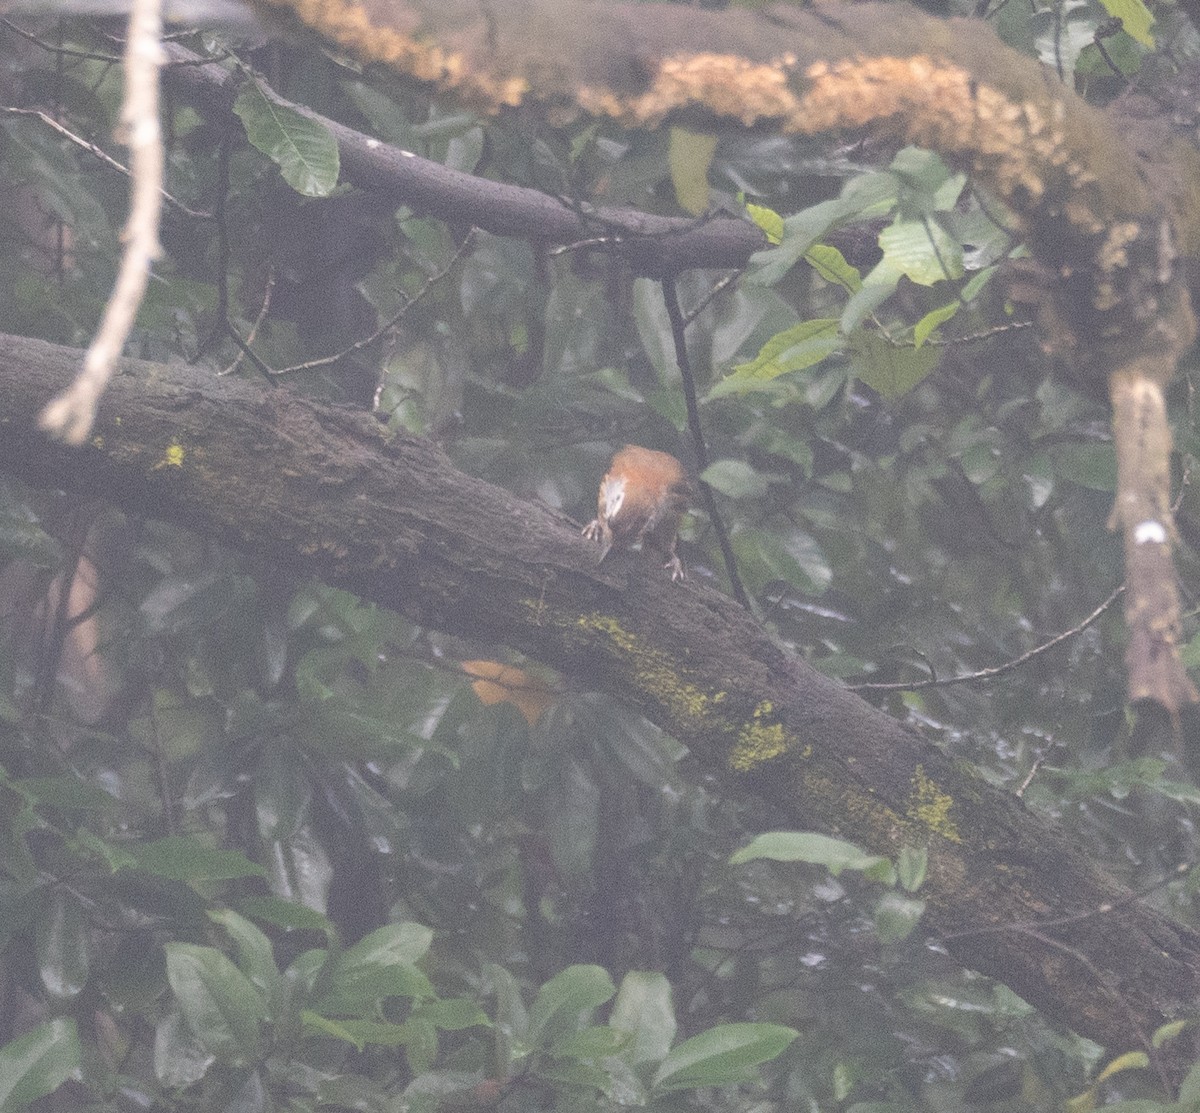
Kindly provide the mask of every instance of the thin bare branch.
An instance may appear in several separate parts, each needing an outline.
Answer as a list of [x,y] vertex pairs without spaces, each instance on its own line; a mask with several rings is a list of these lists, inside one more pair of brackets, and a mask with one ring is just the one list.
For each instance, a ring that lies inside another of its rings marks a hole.
[[125,246],[117,279],[97,332],[85,356],[83,368],[69,389],[49,403],[40,416],[41,427],[71,444],[82,444],[92,429],[98,401],[114,371],[144,295],[152,263],[160,255],[159,230],[161,220],[164,152],[159,114],[159,71],[164,59],[161,42],[162,20],[160,0],[134,0],[130,11],[125,56],[125,90],[119,138],[129,147],[132,183],[130,213],[123,235]]
[[1067,640],[1077,635],[1096,621],[1115,604],[1125,591],[1123,583],[1117,587],[1098,607],[1079,623],[1015,658],[1000,665],[979,670],[975,672],[943,678],[932,677],[921,681],[880,683],[866,682],[846,685],[850,689],[856,691],[910,691],[941,687],[992,679],[1018,668]]
[[[94,143],[73,132],[49,114],[39,109],[14,107],[0,105],[0,114],[15,116],[25,116],[35,118],[112,169],[128,177],[132,177],[131,170]],[[174,209],[191,219],[209,221],[213,219],[212,214],[190,208],[163,188],[161,192],[163,200]]]

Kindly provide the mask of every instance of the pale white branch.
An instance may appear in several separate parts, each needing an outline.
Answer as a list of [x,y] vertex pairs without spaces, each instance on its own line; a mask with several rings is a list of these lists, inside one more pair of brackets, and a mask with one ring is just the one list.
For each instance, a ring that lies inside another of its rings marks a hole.
[[160,253],[159,237],[164,171],[164,155],[159,113],[159,71],[163,62],[161,0],[132,0],[124,58],[125,91],[117,139],[129,148],[131,181],[129,217],[122,234],[124,248],[116,281],[96,334],[84,358],[83,367],[71,386],[47,405],[39,418],[42,428],[74,445],[84,442],[92,427],[98,402],[109,380],[133,325],[148,283],[151,266]]

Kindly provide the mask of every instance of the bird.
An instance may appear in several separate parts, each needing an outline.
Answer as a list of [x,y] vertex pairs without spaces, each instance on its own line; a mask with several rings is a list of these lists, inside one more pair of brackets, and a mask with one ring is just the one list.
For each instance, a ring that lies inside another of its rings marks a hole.
[[677,533],[682,517],[693,501],[694,488],[680,461],[670,454],[634,445],[624,445],[614,456],[599,488],[596,517],[582,531],[584,536],[601,544],[600,562],[604,560],[612,549],[649,548],[667,559],[662,568],[671,570],[673,581],[686,579],[686,572],[676,551]]

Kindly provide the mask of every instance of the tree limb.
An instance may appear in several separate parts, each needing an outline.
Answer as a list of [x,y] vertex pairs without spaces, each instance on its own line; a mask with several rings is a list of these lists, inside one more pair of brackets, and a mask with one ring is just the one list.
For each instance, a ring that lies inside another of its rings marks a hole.
[[[328,127],[338,143],[343,180],[426,214],[452,223],[473,225],[496,235],[538,239],[546,243],[567,244],[600,238],[605,252],[626,260],[635,274],[656,277],[696,268],[744,268],[752,254],[769,246],[764,234],[751,222],[727,215],[704,219],[670,217],[613,207],[596,207],[531,189],[485,179],[450,169],[293,104],[289,105]],[[233,121],[232,106],[239,86],[235,75],[220,64],[198,65],[198,56],[175,43],[164,46],[173,65],[166,72],[167,85],[210,110],[225,113]]]
[[877,852],[894,855],[905,845],[929,848],[926,926],[965,964],[994,976],[1051,1016],[1115,1050],[1144,1047],[1160,1022],[1193,1013],[1200,986],[1200,935],[1133,901],[1053,826],[781,647],[734,601],[700,585],[680,586],[645,572],[634,554],[597,566],[593,551],[565,516],[456,471],[436,445],[386,430],[364,414],[184,368],[127,361],[101,406],[95,438],[81,451],[48,442],[35,428],[45,398],[69,380],[79,353],[39,341],[0,336],[0,391],[7,412],[0,430],[0,468],[33,483],[104,495],[131,511],[178,522],[285,569],[340,585],[433,627],[509,645],[630,703],[686,744],[706,767],[785,808],[797,827],[841,834]]

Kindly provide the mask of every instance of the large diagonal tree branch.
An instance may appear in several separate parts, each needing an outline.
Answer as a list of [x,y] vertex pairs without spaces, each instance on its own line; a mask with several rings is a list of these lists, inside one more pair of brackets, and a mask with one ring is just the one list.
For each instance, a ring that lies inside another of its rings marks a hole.
[[49,443],[35,430],[38,409],[72,374],[79,353],[38,341],[0,336],[0,391],[6,410],[0,429],[0,468],[31,482],[102,495],[132,511],[176,521],[291,571],[339,584],[433,627],[509,645],[628,702],[687,744],[703,764],[786,809],[796,826],[843,834],[875,851],[894,855],[903,846],[929,847],[926,924],[964,964],[995,976],[1048,1014],[1114,1049],[1143,1045],[1161,1021],[1193,1012],[1200,985],[1200,936],[1130,899],[1047,822],[781,647],[736,602],[707,588],[644,575],[637,563],[596,565],[594,549],[562,515],[458,472],[434,444],[387,431],[365,415],[179,367],[129,362],[104,401],[94,442],[80,451]]

